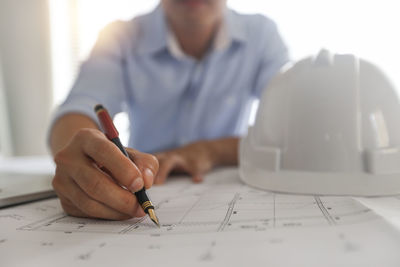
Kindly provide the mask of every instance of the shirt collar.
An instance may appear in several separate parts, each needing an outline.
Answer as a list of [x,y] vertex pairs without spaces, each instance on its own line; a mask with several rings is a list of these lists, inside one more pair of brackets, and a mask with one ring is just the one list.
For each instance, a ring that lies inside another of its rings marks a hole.
[[[143,21],[140,23],[141,29],[140,39],[138,48],[140,53],[147,53],[152,54],[168,49],[172,55],[179,58],[185,56],[178,43],[173,33],[169,28],[167,24],[164,12],[160,4],[153,12],[143,17]],[[214,40],[213,49],[218,50],[222,50],[226,48],[231,44],[235,42],[242,43],[246,42],[245,31],[244,26],[240,19],[235,12],[227,8],[224,14],[224,20],[220,27]]]

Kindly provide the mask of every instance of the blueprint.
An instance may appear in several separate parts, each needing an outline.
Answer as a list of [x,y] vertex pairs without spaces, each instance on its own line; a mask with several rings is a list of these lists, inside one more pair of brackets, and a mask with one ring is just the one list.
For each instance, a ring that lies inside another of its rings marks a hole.
[[[158,228],[146,217],[120,221],[97,220],[71,217],[63,213],[57,198],[6,209],[0,210],[0,266],[2,261],[8,266],[31,266],[36,264],[42,266],[67,266],[76,265],[95,266],[136,263],[158,266],[242,266],[249,263],[276,266],[296,265],[317,266],[359,265],[366,266],[399,266],[400,258],[397,252],[400,248],[400,236],[395,228],[379,215],[369,208],[353,198],[347,197],[287,195],[258,190],[240,183],[236,169],[221,169],[210,174],[202,184],[192,184],[189,179],[182,177],[171,179],[166,185],[153,187],[148,192],[155,206],[162,227]],[[20,251],[17,257],[14,251]]]
[[59,208],[57,200],[49,201],[47,205],[54,208],[54,214],[50,214],[46,219],[22,226],[17,230],[77,232],[95,232],[129,234],[150,234],[154,235],[215,232],[262,231],[267,231],[272,228],[325,226],[352,224],[362,221],[375,220],[379,217],[369,209],[350,198],[332,197],[306,196],[285,195],[262,191],[245,186],[231,176],[226,179],[220,179],[197,185],[176,182],[165,187],[157,187],[150,190],[150,196],[155,204],[157,213],[162,227],[157,229],[147,216],[142,218],[116,222],[110,221],[74,218],[66,215]]

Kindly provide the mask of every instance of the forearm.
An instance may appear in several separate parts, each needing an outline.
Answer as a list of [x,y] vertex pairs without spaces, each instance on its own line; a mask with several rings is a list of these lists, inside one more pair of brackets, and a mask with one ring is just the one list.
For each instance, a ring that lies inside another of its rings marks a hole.
[[68,114],[58,119],[54,125],[51,131],[50,136],[50,148],[53,155],[54,155],[68,143],[71,139],[80,129],[87,128],[91,128],[98,129],[97,125],[93,120],[86,116],[81,114]]
[[239,137],[228,137],[224,138],[207,141],[207,145],[208,147],[215,166],[232,165],[238,165],[238,153]]

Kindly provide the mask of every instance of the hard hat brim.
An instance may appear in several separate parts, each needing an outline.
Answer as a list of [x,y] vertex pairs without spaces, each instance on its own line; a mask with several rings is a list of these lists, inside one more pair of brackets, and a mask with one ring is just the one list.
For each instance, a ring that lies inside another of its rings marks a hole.
[[283,170],[275,172],[264,170],[242,161],[239,170],[240,177],[243,182],[249,185],[257,188],[275,192],[296,194],[317,195],[352,196],[388,196],[400,194],[400,176],[396,174],[375,175],[362,173],[329,173],[309,172],[289,171]]

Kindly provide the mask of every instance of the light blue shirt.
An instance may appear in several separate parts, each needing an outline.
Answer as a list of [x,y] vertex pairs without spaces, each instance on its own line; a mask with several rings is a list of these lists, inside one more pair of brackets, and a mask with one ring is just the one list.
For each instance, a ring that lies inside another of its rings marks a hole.
[[82,113],[97,121],[93,108],[96,104],[101,103],[109,110],[111,117],[120,112],[127,112],[130,120],[130,135],[129,146],[145,152],[155,152],[173,148],[198,140],[211,139],[232,136],[241,136],[247,129],[251,106],[254,99],[258,98],[272,77],[288,60],[288,52],[274,22],[262,15],[242,15],[228,9],[225,13],[223,25],[205,57],[199,61],[184,54],[168,29],[162,8],[158,7],[152,12],[125,22],[116,22],[104,29],[99,38],[88,59],[83,63],[77,80],[65,102],[60,106],[55,114],[53,121],[67,113]]

